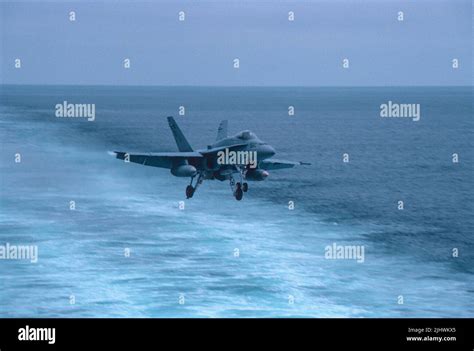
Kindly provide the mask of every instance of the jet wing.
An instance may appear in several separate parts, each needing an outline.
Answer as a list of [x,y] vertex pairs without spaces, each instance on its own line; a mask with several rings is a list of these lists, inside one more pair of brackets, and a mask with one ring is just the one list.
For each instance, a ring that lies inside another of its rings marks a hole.
[[182,161],[187,160],[192,164],[204,157],[198,152],[173,152],[151,153],[144,153],[122,152],[114,151],[112,155],[115,155],[117,159],[127,160],[130,162],[141,164],[147,166],[166,168],[172,168],[174,164],[178,163]]
[[274,170],[290,168],[301,165],[311,165],[310,163],[300,162],[287,161],[283,160],[269,159],[267,159],[260,162],[259,163],[258,168],[260,168],[266,170]]

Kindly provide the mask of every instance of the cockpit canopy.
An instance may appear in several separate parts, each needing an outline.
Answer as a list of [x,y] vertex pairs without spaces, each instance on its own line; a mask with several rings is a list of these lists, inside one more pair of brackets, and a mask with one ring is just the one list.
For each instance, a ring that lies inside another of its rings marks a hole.
[[255,134],[248,130],[244,130],[246,131],[242,131],[236,135],[236,138],[243,140],[248,140],[257,139],[257,137]]

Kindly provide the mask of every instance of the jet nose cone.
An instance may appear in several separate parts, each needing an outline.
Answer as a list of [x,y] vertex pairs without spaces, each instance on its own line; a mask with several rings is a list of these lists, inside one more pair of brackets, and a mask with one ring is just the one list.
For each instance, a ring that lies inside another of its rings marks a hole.
[[268,152],[270,156],[272,156],[276,154],[276,151],[272,146],[268,146],[269,150]]
[[274,148],[272,146],[268,145],[262,145],[260,152],[261,155],[266,158],[272,157],[276,152]]

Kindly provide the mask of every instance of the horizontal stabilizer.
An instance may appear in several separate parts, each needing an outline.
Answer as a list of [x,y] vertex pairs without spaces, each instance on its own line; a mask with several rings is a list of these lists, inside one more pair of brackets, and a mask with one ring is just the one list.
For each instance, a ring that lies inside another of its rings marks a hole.
[[301,165],[311,165],[311,163],[303,162],[297,162],[281,160],[273,159],[268,159],[261,161],[257,167],[262,169],[269,170],[273,170],[291,168]]

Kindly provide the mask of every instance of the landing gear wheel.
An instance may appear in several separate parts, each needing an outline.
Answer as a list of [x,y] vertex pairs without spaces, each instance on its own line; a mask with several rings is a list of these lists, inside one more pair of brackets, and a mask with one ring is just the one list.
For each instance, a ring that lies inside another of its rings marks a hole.
[[193,196],[195,189],[190,185],[189,184],[186,188],[186,196],[188,199],[193,197]]
[[240,201],[241,199],[242,201],[243,196],[243,192],[241,188],[239,187],[238,186],[236,190],[235,191],[235,195],[234,193],[236,200]]
[[242,188],[243,192],[247,192],[248,190],[248,183],[244,182],[246,183],[243,183]]

